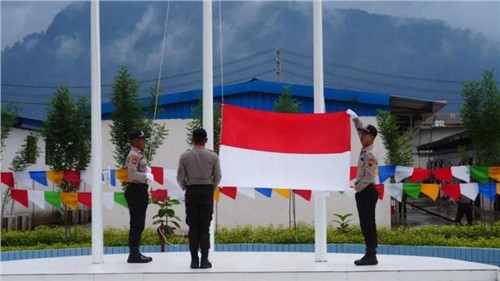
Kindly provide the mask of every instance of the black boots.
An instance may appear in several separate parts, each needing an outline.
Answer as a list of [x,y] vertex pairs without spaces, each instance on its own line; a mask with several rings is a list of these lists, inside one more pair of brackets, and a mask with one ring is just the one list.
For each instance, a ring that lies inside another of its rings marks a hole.
[[355,260],[354,264],[360,266],[371,265],[377,265],[378,263],[378,261],[376,257],[376,249],[366,248],[366,252],[364,256],[360,259],[359,260]]
[[203,257],[201,258],[200,267],[201,269],[205,269],[212,268],[212,264],[211,263],[208,259],[207,257]]
[[202,251],[201,263],[198,255],[198,251],[191,251],[191,261],[190,268],[193,269],[199,269],[197,268],[205,269],[212,268],[212,264],[211,263],[208,259],[208,251]]
[[147,257],[142,255],[139,250],[139,247],[130,247],[130,251],[129,256],[127,260],[128,263],[147,263],[152,261],[152,259],[151,257]]

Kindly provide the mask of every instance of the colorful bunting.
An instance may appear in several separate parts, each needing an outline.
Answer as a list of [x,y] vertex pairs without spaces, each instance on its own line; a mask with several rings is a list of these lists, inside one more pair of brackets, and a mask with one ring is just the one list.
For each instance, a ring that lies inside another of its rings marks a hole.
[[310,190],[306,190],[294,189],[293,192],[307,201],[310,201],[312,196],[312,191]]
[[289,189],[277,188],[273,188],[273,191],[277,193],[283,197],[287,199],[291,198],[290,197],[290,191]]
[[66,206],[72,210],[76,210],[78,206],[78,194],[75,192],[61,192],[60,197],[61,202],[66,205]]
[[396,165],[395,178],[396,183],[398,183],[407,178],[411,176],[412,176],[414,169],[413,167],[397,166]]
[[489,167],[472,165],[470,168],[470,173],[472,178],[476,179],[478,182],[483,183],[487,183],[488,181],[489,176],[488,173],[488,168]]
[[490,177],[499,182],[500,182],[500,166],[498,167],[489,167],[488,170],[489,177]]
[[220,198],[220,189],[218,186],[214,191],[214,196],[213,194],[214,201],[219,202]]
[[111,169],[109,172],[109,182],[111,186],[116,186],[116,171],[115,169]]
[[423,184],[422,183],[420,192],[426,195],[435,201],[437,200],[439,193],[439,185],[437,184]]
[[472,200],[476,200],[476,198],[479,192],[478,183],[468,183],[464,184],[460,184],[460,190],[461,194],[468,198]]
[[47,178],[47,174],[46,171],[30,171],[29,173],[32,180],[33,180],[44,186],[48,186]]
[[13,175],[15,183],[18,188],[21,187],[29,188],[32,187],[33,183],[28,172],[14,172]]
[[14,188],[14,177],[12,172],[1,172],[1,182],[11,188]]
[[272,193],[272,189],[268,188],[255,188],[256,191],[267,197],[271,197]]
[[45,191],[44,193],[45,201],[53,206],[54,208],[59,209],[60,209],[60,192],[52,191]]
[[91,192],[79,192],[78,195],[78,202],[87,207],[88,208],[92,208],[92,199]]
[[379,166],[378,168],[379,178],[379,182],[382,183],[392,176],[396,175],[395,174],[396,167],[394,166]]
[[121,205],[126,208],[128,208],[128,205],[126,201],[125,196],[123,192],[115,192],[114,195],[114,200],[117,204]]
[[451,182],[453,179],[451,168],[447,167],[449,168],[445,168],[435,169],[433,172],[433,174],[436,179],[445,182]]
[[459,184],[443,184],[442,187],[443,193],[447,196],[455,200],[456,201],[458,201],[460,197],[460,188]]
[[151,191],[151,198],[157,201],[162,202],[166,202],[168,198],[168,193],[166,189],[157,189]]
[[220,193],[225,195],[234,200],[236,199],[237,193],[237,188],[235,187],[220,187]]
[[28,194],[27,190],[23,189],[19,189],[11,188],[10,190],[12,199],[17,202],[26,207],[28,207]]
[[79,171],[69,170],[65,170],[63,173],[63,179],[69,183],[73,186],[78,188],[80,186],[81,178],[81,172]]
[[48,180],[52,181],[52,182],[58,186],[60,186],[62,183],[64,172],[65,171],[47,171],[46,175]]
[[479,193],[483,195],[485,197],[491,202],[494,203],[496,199],[496,184],[494,183],[479,183]]
[[350,178],[349,176],[350,180],[351,180],[355,179],[357,175],[357,166],[351,166],[350,169]]
[[158,167],[152,166],[151,169],[152,175],[153,173],[154,181],[155,181],[161,185],[165,184],[164,183],[164,171],[163,167]]
[[420,194],[421,188],[421,184],[415,183],[403,183],[403,192],[409,196],[415,199],[418,199]]
[[44,191],[28,190],[28,200],[32,202],[37,206],[42,209],[45,209],[45,204]]
[[451,172],[453,176],[454,177],[468,183],[470,182],[470,167],[468,166],[453,166],[455,167],[451,167]]
[[252,199],[255,199],[255,189],[253,188],[237,188],[237,192],[243,194],[243,195]]
[[496,187],[497,185],[497,194],[500,195],[500,183],[497,183]]
[[430,174],[430,170],[426,169],[414,168],[413,173],[411,176],[411,182],[415,183],[423,181],[427,179],[429,179]]
[[384,184],[376,184],[375,187],[378,193],[378,198],[379,200],[383,200],[384,192]]
[[384,186],[385,190],[390,196],[394,197],[397,201],[401,202],[402,201],[403,189],[403,184],[399,183],[395,184],[390,183],[392,184],[385,184]]

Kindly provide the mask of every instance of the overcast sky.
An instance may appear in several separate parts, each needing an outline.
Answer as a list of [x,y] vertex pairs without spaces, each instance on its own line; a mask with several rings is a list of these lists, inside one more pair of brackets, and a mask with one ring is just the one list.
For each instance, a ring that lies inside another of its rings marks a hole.
[[[442,1],[438,2],[432,1],[403,1],[399,2],[391,1],[352,1],[346,2],[325,0],[324,9],[341,8],[358,8],[368,12],[388,15],[442,20],[457,28],[467,28],[478,31],[491,38],[500,42],[500,0],[492,1]],[[45,30],[58,12],[70,3],[69,1],[9,1],[1,0],[1,48],[3,49],[21,40],[27,35]]]

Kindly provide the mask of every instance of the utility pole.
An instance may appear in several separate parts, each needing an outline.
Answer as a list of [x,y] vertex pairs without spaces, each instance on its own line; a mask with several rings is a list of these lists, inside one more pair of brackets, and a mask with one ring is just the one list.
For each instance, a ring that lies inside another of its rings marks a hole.
[[276,50],[277,57],[276,60],[276,70],[277,78],[278,82],[281,82],[281,51],[278,47]]

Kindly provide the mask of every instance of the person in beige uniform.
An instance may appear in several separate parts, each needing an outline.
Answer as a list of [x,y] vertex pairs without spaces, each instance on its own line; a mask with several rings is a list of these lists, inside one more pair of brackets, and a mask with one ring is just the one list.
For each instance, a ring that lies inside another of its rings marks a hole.
[[149,201],[148,188],[148,183],[153,182],[153,176],[151,170],[148,166],[148,162],[143,152],[146,143],[146,139],[150,137],[142,131],[137,131],[130,134],[131,145],[131,149],[127,157],[126,162],[128,177],[128,181],[125,196],[129,209],[130,216],[129,245],[130,252],[127,263],[144,263],[151,262],[153,258],[142,255],[139,250],[142,233],[145,226],[146,212]]
[[[208,255],[210,247],[210,237],[209,230],[213,212],[213,196],[214,190],[221,181],[221,170],[218,154],[205,148],[207,140],[207,134],[204,129],[198,128],[192,132],[193,147],[189,150],[180,156],[177,174],[177,180],[179,185],[185,192],[186,223],[189,227],[188,237],[191,256],[190,268],[211,268],[212,265],[208,259]],[[198,255],[198,250],[201,250],[201,262]]]
[[357,173],[354,187],[356,191],[355,198],[360,222],[360,226],[364,237],[366,248],[366,253],[362,258],[354,262],[357,266],[368,265],[375,265],[379,262],[376,257],[377,239],[377,233],[375,217],[375,210],[378,197],[378,192],[375,187],[375,172],[378,166],[378,161],[373,143],[378,132],[375,126],[371,125],[364,126],[356,113],[349,109],[347,112],[352,119],[358,133],[362,146],[357,166]]

